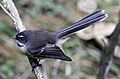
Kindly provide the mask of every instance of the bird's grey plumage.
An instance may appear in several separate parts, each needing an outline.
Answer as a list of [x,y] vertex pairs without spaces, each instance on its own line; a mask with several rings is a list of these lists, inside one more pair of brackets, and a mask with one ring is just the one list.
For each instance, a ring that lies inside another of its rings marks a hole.
[[63,37],[67,36],[77,31],[87,27],[92,24],[97,22],[102,21],[107,17],[107,14],[102,10],[100,10],[93,13],[94,14],[89,15],[86,17],[76,22],[64,29],[57,32],[50,32],[42,30],[26,30],[17,34],[15,37],[16,43],[17,41],[18,46],[25,50],[25,54],[31,57],[36,58],[46,58],[59,59],[67,61],[71,61],[71,58],[65,55],[63,51],[56,45],[60,38],[61,39]]

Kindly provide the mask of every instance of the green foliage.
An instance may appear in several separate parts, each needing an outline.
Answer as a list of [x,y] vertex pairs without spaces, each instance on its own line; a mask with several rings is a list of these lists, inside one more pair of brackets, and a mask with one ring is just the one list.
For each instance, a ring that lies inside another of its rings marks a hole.
[[4,73],[8,78],[12,79],[15,75],[15,72],[14,74],[13,70],[15,66],[15,62],[11,60],[7,60],[4,64],[5,65],[1,65],[0,68],[0,72]]
[[9,36],[9,37],[13,36],[15,32],[10,26],[10,24],[8,24],[8,23],[4,21],[0,21],[0,33],[3,33]]

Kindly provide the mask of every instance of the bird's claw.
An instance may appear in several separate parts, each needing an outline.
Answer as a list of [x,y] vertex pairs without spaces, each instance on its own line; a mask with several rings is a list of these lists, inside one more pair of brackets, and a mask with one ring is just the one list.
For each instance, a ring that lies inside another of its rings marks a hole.
[[43,65],[39,64],[34,64],[36,65],[32,66],[32,72],[34,72],[35,68]]

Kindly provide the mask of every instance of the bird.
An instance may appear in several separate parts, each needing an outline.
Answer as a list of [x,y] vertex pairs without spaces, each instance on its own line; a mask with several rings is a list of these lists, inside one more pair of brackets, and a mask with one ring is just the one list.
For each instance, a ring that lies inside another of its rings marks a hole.
[[65,55],[64,51],[56,44],[58,43],[60,39],[67,37],[72,34],[91,25],[95,23],[100,22],[104,20],[108,17],[108,14],[104,11],[106,10],[98,10],[92,13],[93,14],[88,15],[84,18],[80,20],[79,20],[65,28],[59,31],[54,32],[50,32],[45,30],[38,29],[34,30],[28,29],[23,31],[16,34],[14,38],[17,44],[23,52],[24,55],[25,53],[25,55],[35,59],[46,59],[44,58],[57,59],[67,61],[72,61],[72,59],[66,55]]

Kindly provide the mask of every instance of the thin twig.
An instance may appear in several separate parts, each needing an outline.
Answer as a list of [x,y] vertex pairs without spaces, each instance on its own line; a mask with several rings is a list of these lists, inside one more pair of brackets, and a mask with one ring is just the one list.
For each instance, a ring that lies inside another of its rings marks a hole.
[[102,54],[101,55],[100,65],[99,68],[99,72],[97,76],[97,79],[107,79],[108,74],[110,67],[111,63],[112,64],[114,53],[115,47],[118,43],[120,34],[120,19],[119,17],[119,21],[113,33],[110,38],[109,43],[109,45],[105,47]]
[[20,32],[24,30],[25,30],[25,26],[23,24],[21,20],[18,12],[13,2],[11,1],[13,0],[2,0],[0,3],[1,8],[6,12],[13,21],[14,24],[17,31]]
[[[14,24],[17,31],[20,32],[24,30],[26,30],[26,29],[22,22],[18,12],[12,0],[1,0],[0,2],[0,6],[5,12],[6,13],[8,14],[11,19],[12,19]],[[45,79],[43,73],[43,69],[42,64],[39,64],[39,61],[36,60],[28,57],[30,63],[34,73],[35,74],[37,79]]]

